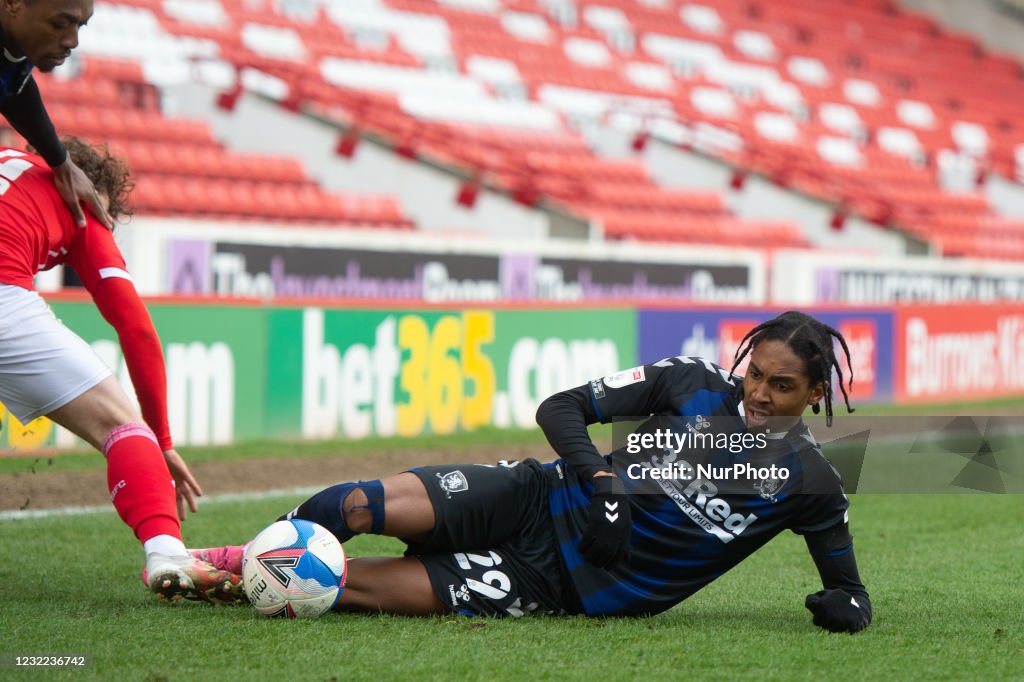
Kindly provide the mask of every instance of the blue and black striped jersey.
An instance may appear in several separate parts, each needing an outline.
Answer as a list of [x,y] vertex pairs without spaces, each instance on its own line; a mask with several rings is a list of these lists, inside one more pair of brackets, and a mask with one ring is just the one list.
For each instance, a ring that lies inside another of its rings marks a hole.
[[[611,570],[598,569],[584,561],[577,548],[587,523],[591,492],[589,468],[562,459],[547,465],[552,482],[549,503],[565,566],[578,596],[580,610],[589,615],[636,615],[663,612],[713,581],[787,528],[799,534],[818,533],[845,523],[848,503],[838,474],[825,459],[805,424],[800,420],[786,432],[769,434],[751,447],[733,447],[707,439],[707,447],[620,447],[603,459],[624,482],[629,498],[632,523],[630,559]],[[676,357],[596,380],[571,392],[578,398],[589,393],[589,405],[581,403],[586,423],[644,418],[636,433],[651,433],[655,430],[712,434],[733,443],[753,443],[742,422],[743,379],[701,358]],[[767,475],[732,480],[715,478],[714,472],[736,471],[739,464]],[[673,464],[678,477],[652,478],[652,469],[667,471]],[[565,427],[578,430],[579,423]]]

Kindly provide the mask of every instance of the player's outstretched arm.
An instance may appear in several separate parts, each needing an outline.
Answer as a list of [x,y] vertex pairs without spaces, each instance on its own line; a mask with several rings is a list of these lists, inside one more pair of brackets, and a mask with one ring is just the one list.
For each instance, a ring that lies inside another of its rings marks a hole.
[[125,361],[137,395],[143,418],[157,436],[161,449],[168,450],[173,448],[168,419],[166,398],[167,388],[166,372],[160,340],[150,318],[148,311],[136,292],[132,281],[119,277],[109,277],[102,280],[90,291],[101,315],[116,331]]
[[[100,312],[116,331],[129,373],[138,398],[143,418],[156,435],[170,472],[175,482],[175,493],[179,518],[185,519],[187,509],[193,512],[198,510],[196,499],[203,494],[200,486],[184,461],[174,448],[170,433],[166,399],[167,386],[165,365],[160,341],[147,309],[130,281],[121,277],[109,277],[99,281],[91,292]],[[110,235],[94,224],[89,228],[100,234]]]
[[160,340],[148,311],[136,290],[111,233],[94,222],[81,231],[73,242],[68,262],[79,276],[106,321],[115,329],[140,406],[143,418],[155,434],[175,483],[179,518],[185,519],[185,510],[197,511],[196,498],[204,494],[197,481],[173,446],[167,413],[167,385],[165,365]]
[[65,162],[68,156],[67,150],[59,138],[46,110],[37,84],[33,78],[29,77],[20,91],[15,95],[0,100],[0,111],[10,124],[47,163],[52,168]]
[[82,228],[86,224],[81,202],[85,203],[100,222],[109,230],[114,224],[100,201],[93,183],[70,158],[64,145],[60,140],[46,110],[37,84],[31,76],[18,94],[5,99],[0,106],[0,110],[14,129],[28,142],[53,170],[55,185],[77,224]]
[[856,633],[868,627],[872,619],[872,606],[867,592],[860,578],[854,553],[852,541],[842,547],[835,548],[834,541],[839,534],[849,538],[848,531],[838,534],[830,530],[819,534],[807,534],[805,539],[821,578],[823,589],[806,597],[805,606],[813,615],[813,624],[835,633]]

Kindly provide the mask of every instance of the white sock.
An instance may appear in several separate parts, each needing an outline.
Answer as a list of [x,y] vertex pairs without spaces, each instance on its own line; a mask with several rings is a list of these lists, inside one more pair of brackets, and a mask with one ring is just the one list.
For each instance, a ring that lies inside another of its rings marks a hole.
[[155,536],[146,541],[143,546],[147,557],[152,554],[157,553],[169,556],[187,556],[188,552],[183,542],[179,539],[169,535],[164,534]]

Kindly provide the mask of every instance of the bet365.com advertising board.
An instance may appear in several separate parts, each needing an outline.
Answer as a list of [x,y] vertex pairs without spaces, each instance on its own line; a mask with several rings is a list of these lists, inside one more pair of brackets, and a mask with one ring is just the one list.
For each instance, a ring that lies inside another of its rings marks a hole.
[[[532,428],[537,405],[549,394],[636,363],[635,311],[631,309],[536,310],[475,308],[429,309],[287,307],[150,302],[150,311],[163,343],[168,377],[168,412],[175,445],[225,444],[245,439],[273,437],[356,438],[374,435],[445,434],[487,425]],[[57,316],[91,345],[134,395],[114,332],[99,316],[91,302],[53,300]],[[7,452],[75,446],[75,439],[43,418],[23,426],[5,411],[0,448]]]
[[532,428],[538,403],[551,393],[612,372],[636,358],[633,310],[495,310],[486,308],[420,311],[296,308],[271,311],[268,315],[267,424],[273,434],[317,438],[393,435],[445,434],[489,425]]

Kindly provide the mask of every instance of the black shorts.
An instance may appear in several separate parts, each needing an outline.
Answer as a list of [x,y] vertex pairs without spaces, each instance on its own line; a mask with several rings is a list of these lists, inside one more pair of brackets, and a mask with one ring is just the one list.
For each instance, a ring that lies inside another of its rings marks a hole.
[[568,601],[563,588],[567,584],[548,505],[548,473],[534,458],[521,461],[503,461],[495,465],[476,464],[428,466],[410,470],[420,477],[426,488],[435,512],[436,526],[430,538],[420,543],[410,543],[406,555],[418,557],[423,562],[436,596],[454,611],[466,615],[519,616],[531,613],[562,613]]

